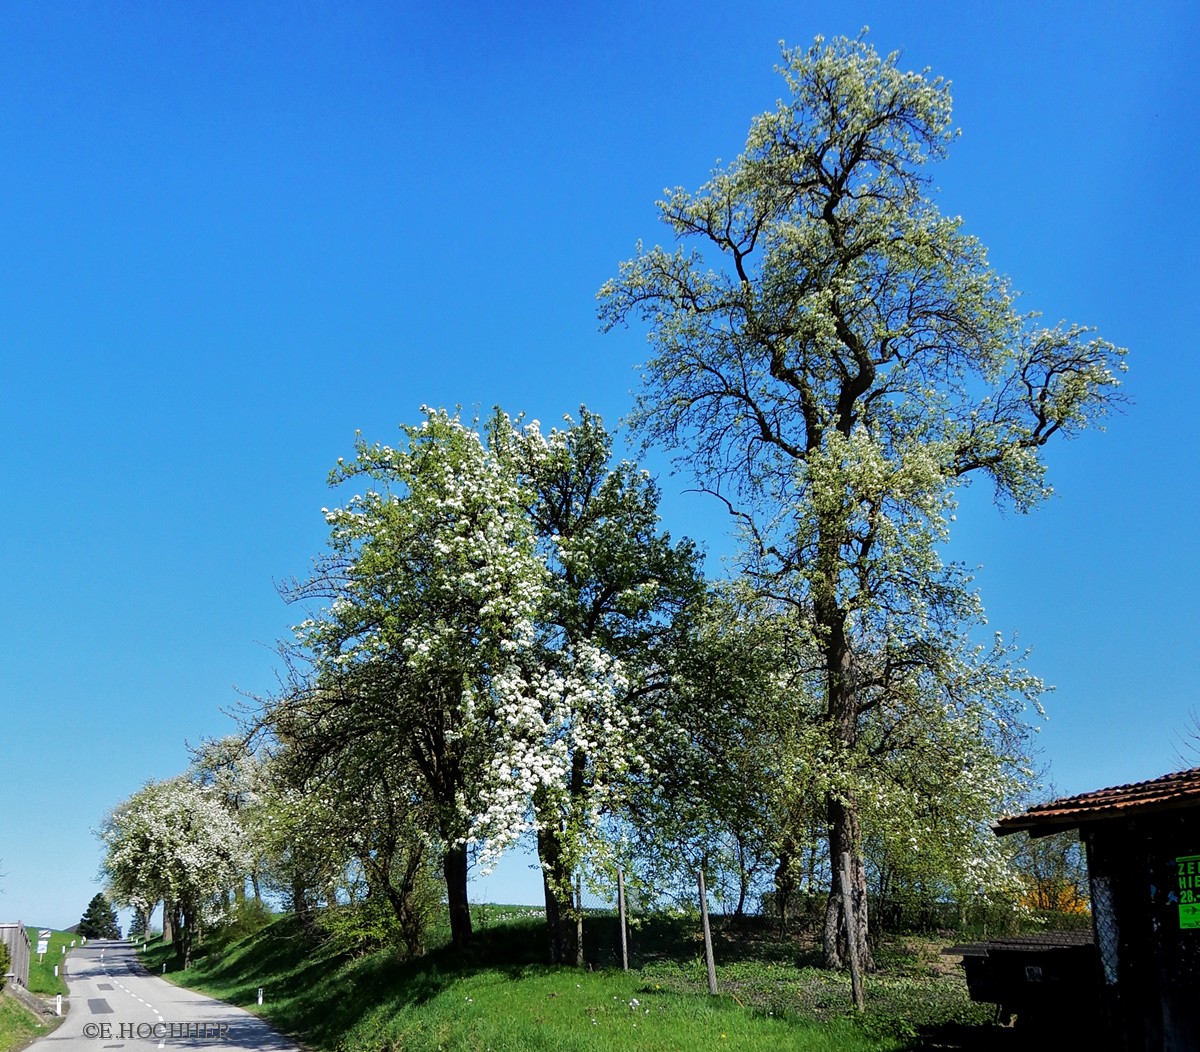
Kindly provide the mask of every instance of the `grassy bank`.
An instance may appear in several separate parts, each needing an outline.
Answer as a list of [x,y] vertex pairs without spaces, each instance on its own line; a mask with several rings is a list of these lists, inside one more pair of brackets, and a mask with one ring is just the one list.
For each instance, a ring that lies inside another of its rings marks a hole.
[[22,1047],[46,1032],[46,1028],[36,1017],[13,998],[4,993],[0,993],[0,1052],[8,1052]]
[[[343,1052],[533,1050],[607,1052],[619,1049],[692,1050],[700,1046],[735,1049],[889,1052],[920,1047],[919,1034],[948,1024],[983,1022],[988,1010],[970,1003],[960,978],[946,970],[929,947],[895,946],[881,953],[885,968],[868,982],[869,1011],[861,1018],[849,1011],[848,977],[797,965],[794,950],[751,941],[737,954],[729,943],[719,972],[723,995],[709,998],[695,942],[665,924],[656,948],[636,971],[555,969],[537,963],[543,940],[540,920],[520,917],[481,930],[469,956],[460,960],[443,947],[410,962],[388,951],[356,956],[336,953],[329,943],[308,939],[289,917],[281,917],[249,938],[233,941],[214,939],[202,945],[191,969],[179,971],[168,947],[152,946],[145,951],[146,966],[157,975],[166,963],[168,979],[261,1013],[275,1025],[316,1048]],[[265,991],[262,1009],[256,1006],[258,987]]]
[[54,970],[57,965],[60,972],[67,959],[64,950],[69,951],[72,947],[80,944],[80,936],[69,932],[54,930],[48,942],[47,951],[39,962],[37,951],[39,928],[30,925],[26,929],[31,949],[28,988],[31,992],[50,995],[59,994],[66,996],[69,990],[61,975],[56,976]]

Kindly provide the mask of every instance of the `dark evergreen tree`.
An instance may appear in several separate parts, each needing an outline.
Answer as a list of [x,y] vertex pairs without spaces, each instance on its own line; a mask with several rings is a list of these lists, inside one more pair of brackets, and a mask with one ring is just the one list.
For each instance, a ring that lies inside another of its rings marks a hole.
[[127,934],[130,939],[137,938],[146,935],[148,928],[149,911],[142,907],[135,906],[132,919]]
[[115,910],[102,893],[97,893],[90,902],[78,925],[78,933],[86,938],[119,939],[121,934]]

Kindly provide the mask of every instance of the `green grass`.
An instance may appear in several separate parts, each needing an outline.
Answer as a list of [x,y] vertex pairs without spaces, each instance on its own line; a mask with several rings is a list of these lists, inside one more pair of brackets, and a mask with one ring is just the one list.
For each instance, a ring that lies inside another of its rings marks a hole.
[[[387,950],[351,957],[306,937],[288,916],[242,940],[211,939],[200,947],[191,969],[180,971],[167,946],[150,945],[143,955],[148,969],[158,975],[166,963],[168,979],[261,1013],[275,1025],[315,1048],[345,1052],[483,1052],[488,1049],[605,1052],[628,1049],[692,1051],[700,1047],[843,1052],[890,1052],[919,1047],[918,1035],[956,1024],[978,1025],[986,1020],[990,1009],[970,1003],[960,976],[948,972],[932,947],[897,944],[880,951],[882,970],[867,981],[868,1012],[859,1018],[849,1010],[849,978],[798,962],[795,944],[773,942],[761,932],[718,933],[720,997],[709,997],[699,948],[689,921],[647,923],[636,939],[638,971],[552,969],[538,963],[543,943],[542,921],[502,907],[489,907],[490,916],[465,960],[442,947],[410,962]],[[600,957],[606,953],[606,918],[589,918],[588,941]],[[264,1006],[256,1008],[258,987],[264,987]]]
[[69,952],[73,944],[77,946],[81,941],[78,935],[63,931],[53,930],[43,960],[39,963],[37,951],[39,927],[29,925],[26,929],[31,949],[28,988],[31,992],[42,994],[68,994],[68,988],[61,975],[55,976],[54,969],[57,965],[61,971],[66,959],[63,948]]
[[854,1023],[843,1019],[828,1024],[775,1017],[745,1009],[728,997],[708,998],[647,989],[640,976],[618,972],[585,973],[529,966],[514,972],[491,970],[456,977],[425,996],[408,997],[401,1003],[384,1003],[367,1012],[349,1036],[354,1047],[367,1050],[436,1049],[476,1052],[491,1049],[560,1049],[575,1052],[607,1052],[618,1049],[677,1050],[698,1048],[835,1050],[892,1048],[896,1045],[869,1039]]
[[46,1027],[37,1020],[34,1015],[5,993],[0,995],[0,1052],[7,1052],[22,1047],[46,1032]]

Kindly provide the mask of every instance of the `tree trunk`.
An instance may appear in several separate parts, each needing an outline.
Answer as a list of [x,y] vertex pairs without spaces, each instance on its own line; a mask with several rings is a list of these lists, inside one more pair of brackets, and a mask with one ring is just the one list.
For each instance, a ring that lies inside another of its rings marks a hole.
[[[826,967],[840,969],[847,966],[850,940],[856,945],[858,962],[863,972],[874,971],[874,964],[868,942],[867,886],[861,847],[861,834],[855,800],[851,792],[841,797],[829,792],[826,799],[831,885],[824,926],[824,962]],[[814,613],[820,628],[825,661],[827,716],[833,754],[851,763],[858,736],[858,712],[851,649],[847,635],[847,614],[837,603],[837,546],[829,542],[828,535],[823,528],[818,559],[823,571],[818,578],[821,584],[814,597]],[[852,915],[846,917],[841,892],[840,857],[843,852],[850,854]]]
[[574,963],[577,968],[582,968],[584,964],[583,951],[584,934],[583,929],[582,884],[582,874],[577,874],[576,879],[574,905],[575,927],[575,946]]
[[[386,837],[374,855],[366,853],[359,856],[359,861],[367,875],[371,886],[386,898],[392,910],[409,957],[419,956],[423,950],[424,925],[415,898],[415,892],[424,858],[421,847],[410,848],[404,856],[402,862],[397,860],[398,850],[395,837]],[[399,883],[393,878],[399,873]]]
[[[868,939],[868,915],[866,871],[861,855],[860,833],[857,812],[852,801],[840,800],[831,796],[827,801],[832,882],[831,890],[827,904],[824,929],[824,963],[827,968],[840,969],[849,965],[850,938],[854,938],[860,970],[871,973],[875,967]],[[846,918],[843,904],[841,869],[837,862],[843,852],[849,853],[851,862],[851,883],[852,917]]]
[[[187,917],[181,905],[176,902],[171,904],[171,922],[173,934],[173,946],[176,956],[190,962],[190,940],[191,934],[190,929],[186,930]],[[188,967],[186,962],[183,967]]]
[[468,892],[468,860],[466,844],[453,844],[446,849],[443,858],[443,871],[446,885],[452,944],[458,950],[464,949],[470,941],[472,930]]
[[790,905],[796,886],[794,870],[793,844],[791,836],[786,834],[780,847],[779,860],[774,876],[775,902],[782,936],[788,933]]
[[538,855],[542,865],[549,960],[550,964],[575,964],[583,948],[577,936],[570,881],[571,874],[564,864],[562,846],[556,828],[543,826],[539,830],[537,839]]
[[175,935],[173,923],[174,913],[174,905],[170,900],[164,899],[163,904],[162,931],[162,940],[164,943],[174,943],[175,939]]
[[[577,867],[571,843],[566,841],[565,823],[554,805],[535,797],[534,805],[538,820],[538,853],[542,866],[550,963],[583,966],[583,921],[581,891],[572,887],[572,877]],[[587,753],[578,749],[573,753],[568,781],[569,804],[573,815],[580,816],[586,797]]]
[[177,955],[182,959],[182,967],[185,969],[189,968],[192,962],[192,953],[194,937],[194,931],[195,911],[183,911],[182,922],[176,926],[177,936],[176,947]]
[[313,906],[309,893],[309,889],[298,869],[294,868],[292,873],[291,886],[291,903],[296,919],[300,926],[305,932],[310,933],[315,929]]

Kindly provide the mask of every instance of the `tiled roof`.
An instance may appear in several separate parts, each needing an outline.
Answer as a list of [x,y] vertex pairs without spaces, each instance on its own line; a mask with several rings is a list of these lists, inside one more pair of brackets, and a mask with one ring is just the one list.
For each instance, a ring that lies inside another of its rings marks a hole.
[[1028,830],[1035,836],[1046,835],[1092,822],[1144,813],[1200,807],[1200,768],[1194,768],[1148,781],[1107,788],[1038,805],[1021,814],[1001,819],[994,827],[996,834],[1003,835]]

